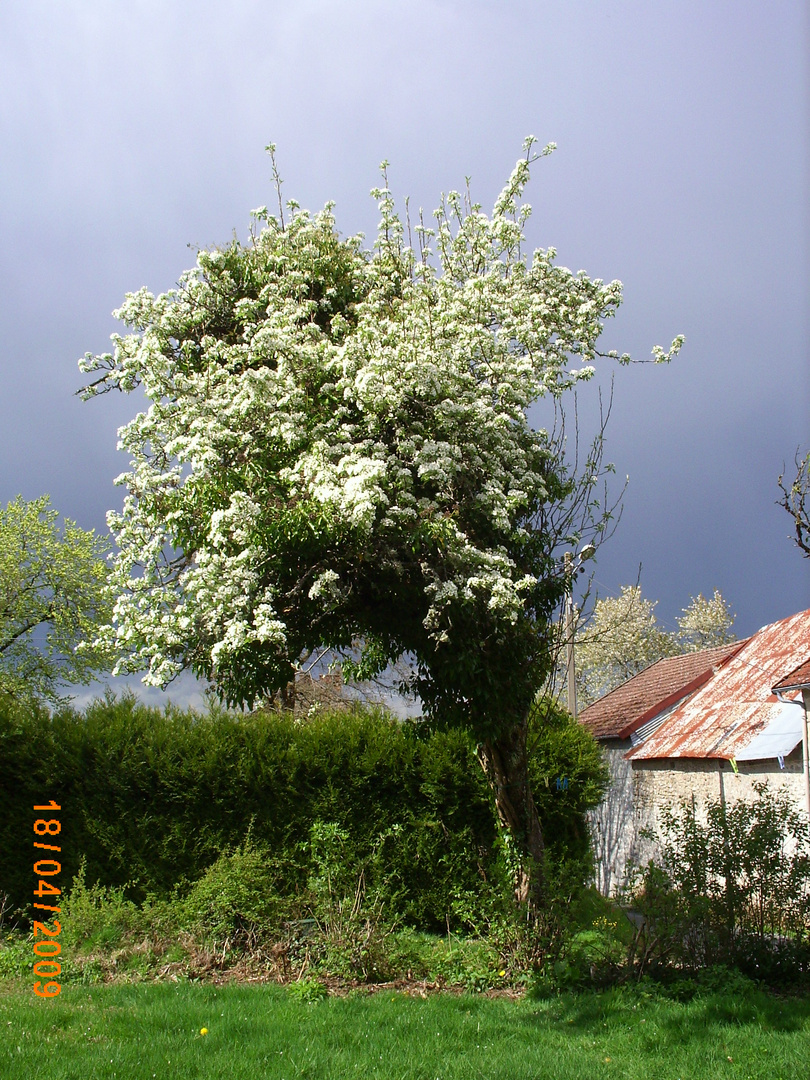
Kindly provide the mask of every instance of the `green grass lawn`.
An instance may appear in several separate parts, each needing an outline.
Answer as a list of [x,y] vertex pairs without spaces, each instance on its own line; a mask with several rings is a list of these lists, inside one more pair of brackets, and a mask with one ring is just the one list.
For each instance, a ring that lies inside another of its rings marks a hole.
[[727,993],[706,994],[684,1004],[640,991],[592,992],[533,1001],[439,994],[424,999],[391,992],[330,998],[309,1003],[276,986],[147,983],[64,987],[60,996],[51,1000],[36,999],[27,983],[11,979],[0,985],[0,1076],[5,1080],[59,1080],[188,1078],[240,1080],[353,1077],[419,1080],[504,1080],[622,1078],[711,1080],[715,1078],[810,1079],[810,999],[778,998],[754,991],[737,1000]]

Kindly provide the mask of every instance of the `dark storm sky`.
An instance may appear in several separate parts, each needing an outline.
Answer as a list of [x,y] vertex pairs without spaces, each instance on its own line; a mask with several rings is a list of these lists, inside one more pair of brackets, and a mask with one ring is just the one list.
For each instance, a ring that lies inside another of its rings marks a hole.
[[625,302],[604,343],[641,358],[683,332],[687,346],[669,369],[645,365],[617,371],[607,456],[630,480],[620,529],[600,553],[595,577],[604,596],[637,578],[669,628],[691,596],[719,588],[736,612],[740,636],[810,605],[810,564],[789,541],[790,520],[775,504],[777,476],[798,445],[810,443],[810,362],[808,358],[808,31],[804,4],[793,0],[624,0],[467,0],[188,3],[7,1],[0,9],[0,219],[3,241],[0,305],[0,501],[49,493],[55,507],[87,528],[104,529],[105,510],[119,506],[124,493],[111,483],[127,462],[115,449],[117,428],[140,406],[134,398],[110,396],[84,405],[72,394],[82,381],[75,362],[85,351],[104,352],[117,325],[110,315],[128,290],[169,288],[195,258],[189,247],[227,242],[234,229],[244,237],[252,208],[275,199],[264,145],[275,141],[286,196],[315,211],[333,198],[341,232],[374,235],[378,213],[368,194],[385,156],[394,191],[431,212],[441,191],[461,187],[469,174],[475,196],[489,209],[529,133],[560,148],[533,168],[530,243],[558,248],[558,263],[625,284]]

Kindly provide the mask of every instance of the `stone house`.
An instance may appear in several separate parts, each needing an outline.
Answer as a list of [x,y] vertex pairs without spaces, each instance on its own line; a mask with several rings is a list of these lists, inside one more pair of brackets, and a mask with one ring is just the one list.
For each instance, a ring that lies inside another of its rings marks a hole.
[[801,684],[785,683],[784,694],[779,686],[791,672],[802,671],[810,653],[810,610],[767,626],[745,641],[658,661],[586,709],[578,717],[602,745],[613,781],[602,805],[591,815],[599,889],[608,896],[623,888],[632,863],[647,861],[654,849],[642,832],[658,827],[662,808],[675,806],[684,799],[735,799],[755,797],[754,781],[762,781],[785,790],[798,808],[808,812]]

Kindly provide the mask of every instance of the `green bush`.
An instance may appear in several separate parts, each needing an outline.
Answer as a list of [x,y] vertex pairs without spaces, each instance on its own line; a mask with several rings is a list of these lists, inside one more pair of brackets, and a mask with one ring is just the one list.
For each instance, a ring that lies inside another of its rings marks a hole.
[[58,917],[62,928],[62,940],[64,945],[73,951],[87,953],[96,950],[108,951],[122,946],[136,938],[148,936],[154,939],[173,937],[181,924],[180,909],[169,901],[149,896],[140,905],[125,897],[125,887],[106,886],[96,882],[88,885],[85,879],[85,866],[83,861],[79,870],[61,901],[61,913]]
[[251,842],[249,838],[232,852],[222,854],[193,886],[180,906],[182,923],[204,941],[211,941],[219,947],[252,947],[263,937],[278,933],[286,908],[277,891],[277,878],[269,853]]
[[84,883],[83,867],[63,902],[60,919],[63,929],[63,944],[78,950],[108,949],[120,946],[124,938],[140,928],[142,921],[142,912],[138,906],[124,897],[122,889],[94,884],[89,887]]
[[755,784],[756,798],[751,801],[710,801],[701,816],[694,802],[682,802],[677,809],[664,812],[658,844],[661,857],[638,870],[628,899],[645,920],[630,955],[638,972],[674,965],[690,971],[729,963],[746,975],[779,984],[810,977],[810,824],[783,792],[774,791],[765,784]]
[[33,965],[35,958],[32,949],[32,943],[18,935],[6,935],[5,940],[0,940],[0,978],[28,978],[32,976]]
[[598,743],[587,729],[573,720],[566,710],[548,698],[541,698],[531,714],[529,729],[529,769],[530,781],[549,852],[553,860],[587,860],[591,851],[587,812],[599,805],[610,782],[609,772]]
[[328,997],[328,990],[325,984],[313,976],[307,976],[290,983],[287,988],[287,992],[294,999],[309,1004],[324,1000]]

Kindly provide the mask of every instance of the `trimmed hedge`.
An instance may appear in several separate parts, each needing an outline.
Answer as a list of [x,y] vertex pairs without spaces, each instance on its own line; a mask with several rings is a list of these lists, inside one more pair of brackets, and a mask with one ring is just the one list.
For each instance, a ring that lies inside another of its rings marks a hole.
[[[277,889],[288,896],[305,889],[310,862],[308,840],[314,822],[334,822],[350,836],[353,863],[366,866],[366,882],[382,889],[403,919],[425,930],[443,928],[455,893],[480,893],[494,870],[496,830],[491,796],[468,736],[459,730],[429,734],[414,723],[400,723],[381,710],[362,709],[321,714],[300,724],[284,713],[262,712],[246,715],[214,710],[206,714],[146,707],[130,695],[117,700],[110,696],[78,712],[68,709],[53,714],[0,703],[0,894],[7,894],[13,907],[30,913],[33,883],[31,839],[34,803],[60,803],[61,888],[65,889],[85,859],[87,882],[127,888],[127,895],[138,902],[149,894],[164,898],[177,888],[186,891],[222,853],[234,849],[248,835],[271,852]],[[579,856],[588,848],[583,812],[600,799],[605,775],[598,749],[588,733],[554,709],[535,724],[532,771],[541,817],[553,846]]]

